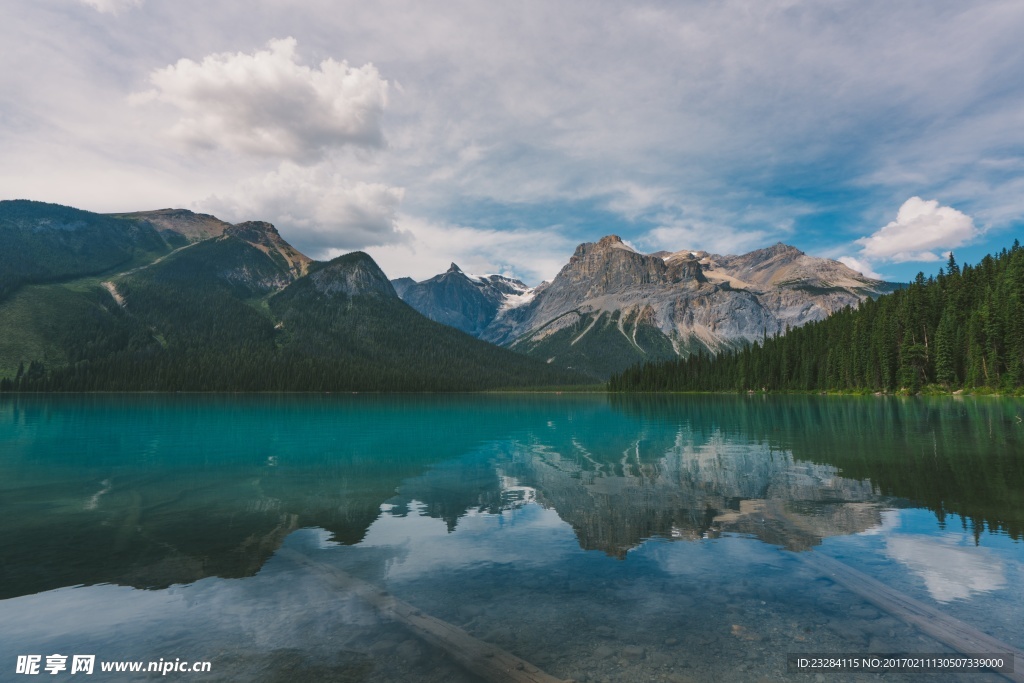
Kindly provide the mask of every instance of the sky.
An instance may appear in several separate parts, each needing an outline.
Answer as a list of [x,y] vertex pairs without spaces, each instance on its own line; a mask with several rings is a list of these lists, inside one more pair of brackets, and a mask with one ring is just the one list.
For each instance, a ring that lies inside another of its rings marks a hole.
[[960,262],[974,262],[1024,236],[1024,3],[1019,0],[691,0],[616,2],[597,0],[474,2],[303,0],[0,0],[0,199],[35,199],[106,213],[176,207],[213,214],[228,221],[270,220],[287,240],[313,258],[325,259],[359,249],[371,254],[390,277],[428,278],[456,263],[469,273],[508,273],[532,285],[554,276],[580,243],[616,233],[639,251],[702,249],[726,255],[785,242],[813,255],[836,258],[870,276],[902,281],[937,272],[951,250]]

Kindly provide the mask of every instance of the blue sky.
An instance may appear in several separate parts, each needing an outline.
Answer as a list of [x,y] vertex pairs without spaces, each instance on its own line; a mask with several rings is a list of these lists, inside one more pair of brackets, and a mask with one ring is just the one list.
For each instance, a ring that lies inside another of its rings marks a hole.
[[470,272],[505,272],[535,284],[554,275],[578,244],[615,232],[643,251],[693,249],[735,254],[781,241],[898,281],[937,271],[949,249],[968,262],[1024,236],[1024,5],[1011,1],[680,0],[669,2],[412,2],[120,0],[0,0],[0,159],[0,197],[52,201],[98,211],[127,211],[173,206],[213,213],[227,220],[268,219],[298,248],[320,259],[363,248],[392,276],[429,277],[454,261]]

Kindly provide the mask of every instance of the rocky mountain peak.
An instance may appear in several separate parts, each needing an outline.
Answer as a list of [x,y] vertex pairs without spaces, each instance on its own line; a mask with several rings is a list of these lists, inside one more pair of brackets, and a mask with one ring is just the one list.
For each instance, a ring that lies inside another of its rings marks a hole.
[[586,243],[579,245],[568,263],[556,277],[551,286],[553,291],[570,288],[577,294],[589,298],[611,292],[617,292],[633,286],[676,283],[685,280],[704,281],[699,265],[693,259],[691,264],[683,262],[670,267],[661,257],[641,254],[629,247],[617,235],[609,235],[594,243]]
[[751,252],[751,255],[762,255],[767,258],[773,258],[784,257],[797,258],[806,254],[795,247],[780,241],[769,247]]
[[373,296],[383,298],[399,298],[390,281],[372,258],[363,252],[357,251],[335,258],[309,276],[314,288],[320,293],[330,296],[341,294],[351,297],[356,296]]
[[744,287],[763,288],[781,286],[805,286],[846,289],[851,292],[858,292],[861,288],[874,286],[871,281],[838,262],[828,259],[809,256],[795,247],[780,242],[774,245],[738,256],[714,257],[713,269],[709,271],[709,276],[713,281],[720,276],[741,282]]
[[264,243],[273,240],[280,240],[281,238],[279,233],[274,225],[270,223],[262,221],[248,221],[227,227],[225,234],[231,235],[252,243]]
[[615,248],[620,248],[624,247],[628,248],[620,237],[616,235],[608,235],[603,237],[597,242],[597,246],[606,248],[610,247]]
[[791,262],[805,256],[804,252],[792,246],[779,242],[771,246],[749,252],[740,256],[735,256],[725,257],[728,259],[741,259],[749,265],[754,265],[764,263],[774,263],[778,264]]
[[227,227],[224,233],[224,237],[234,237],[242,240],[263,252],[280,266],[288,270],[293,280],[307,274],[312,260],[297,250],[284,240],[274,225],[263,221],[248,221]]
[[532,290],[519,280],[499,275],[467,275],[453,262],[447,271],[421,282],[404,279],[392,281],[401,299],[424,315],[434,320],[477,336],[502,312],[526,304],[532,297]]

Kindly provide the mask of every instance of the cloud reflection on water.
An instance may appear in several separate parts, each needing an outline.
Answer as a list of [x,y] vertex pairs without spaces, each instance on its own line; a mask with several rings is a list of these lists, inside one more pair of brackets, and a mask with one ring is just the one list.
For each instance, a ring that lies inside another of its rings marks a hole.
[[974,594],[999,590],[1006,587],[1003,563],[986,548],[975,547],[972,540],[969,546],[963,545],[966,538],[960,535],[924,536],[899,533],[890,535],[886,538],[885,555],[900,562],[922,579],[931,597],[941,603],[969,599]]

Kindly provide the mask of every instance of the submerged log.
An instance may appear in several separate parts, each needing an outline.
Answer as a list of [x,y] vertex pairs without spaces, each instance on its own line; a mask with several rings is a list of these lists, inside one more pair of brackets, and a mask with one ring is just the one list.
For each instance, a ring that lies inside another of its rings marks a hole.
[[290,549],[280,549],[276,555],[313,570],[335,586],[358,596],[374,608],[384,617],[399,622],[420,638],[431,645],[442,649],[468,670],[493,683],[565,683],[561,680],[548,674],[526,661],[498,647],[475,638],[463,630],[449,623],[427,614],[374,585],[352,576],[341,570],[315,561],[303,554]]
[[798,556],[805,564],[880,608],[962,654],[992,654],[1001,653],[1014,657],[1015,672],[998,672],[1003,676],[1017,683],[1024,683],[1024,672],[1016,671],[1016,666],[1024,666],[1024,652],[930,606],[900,592],[838,560],[814,552],[798,553]]

